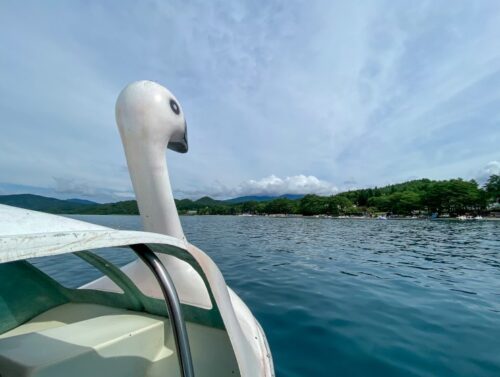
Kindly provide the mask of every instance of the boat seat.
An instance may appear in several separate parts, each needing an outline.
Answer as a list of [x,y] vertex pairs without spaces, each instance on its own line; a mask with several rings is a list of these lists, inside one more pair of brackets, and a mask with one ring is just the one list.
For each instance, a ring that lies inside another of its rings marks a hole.
[[94,376],[156,376],[155,371],[161,366],[163,376],[179,376],[177,358],[173,352],[168,319],[121,309],[91,304],[68,303],[49,310],[12,330],[0,335],[0,377],[40,377],[69,376],[73,377]]

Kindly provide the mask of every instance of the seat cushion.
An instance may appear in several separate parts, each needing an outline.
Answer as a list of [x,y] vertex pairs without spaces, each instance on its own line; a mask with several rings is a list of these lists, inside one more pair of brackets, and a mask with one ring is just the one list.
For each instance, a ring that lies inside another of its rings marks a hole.
[[39,377],[68,376],[77,377],[101,375],[106,376],[146,376],[151,365],[160,359],[173,358],[172,369],[177,369],[175,357],[171,357],[173,352],[165,346],[170,327],[167,319],[121,309],[89,304],[76,304],[70,303],[54,308],[11,331],[5,333],[0,336],[0,368],[2,377],[19,376],[34,376]]

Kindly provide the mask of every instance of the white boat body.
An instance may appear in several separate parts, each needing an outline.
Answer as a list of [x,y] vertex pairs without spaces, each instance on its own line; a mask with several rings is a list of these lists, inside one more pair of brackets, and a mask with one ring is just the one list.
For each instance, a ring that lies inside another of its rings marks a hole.
[[[199,334],[211,329],[197,327],[203,330],[196,333],[192,330],[197,328],[195,324],[187,325],[193,350],[199,348],[202,341],[208,342],[208,349],[215,350],[219,349],[234,353],[238,369],[233,375],[250,376],[274,376],[272,360],[265,335],[257,321],[243,302],[226,284],[217,266],[205,253],[189,243],[170,236],[154,233],[118,230],[63,217],[17,208],[0,204],[0,264],[29,259],[103,248],[125,246],[135,244],[162,245],[172,246],[189,254],[198,262],[210,286],[216,304],[219,308],[231,346],[223,345],[220,334],[214,337],[214,343]],[[46,376],[32,365],[41,360],[33,356],[38,354],[40,347],[55,347],[51,344],[56,339],[65,339],[65,344],[72,344],[78,349],[80,340],[74,326],[64,325],[64,320],[57,319],[57,315],[75,310],[67,306],[55,311],[36,317],[22,326],[0,335],[0,372],[2,377],[17,376]],[[188,289],[182,289],[183,282],[171,268],[167,267],[172,276],[182,302],[191,304],[192,298]],[[149,366],[153,371],[150,377],[178,375],[177,367],[174,361],[170,361],[172,370],[169,375],[164,369],[153,368],[154,362]],[[119,321],[130,321],[131,325],[140,321],[141,317],[150,318],[154,317],[143,313],[133,313],[127,311],[130,317]],[[93,311],[101,312],[107,310],[81,304],[66,304],[70,305],[80,305],[80,316],[85,317],[84,308],[91,308],[88,315],[91,319]],[[206,372],[196,375],[223,375],[217,368],[224,364],[220,362],[213,362],[214,370],[202,369]],[[108,309],[111,317],[103,323],[113,323],[124,311],[120,309]],[[136,345],[127,345],[125,352],[132,353],[146,341],[143,337],[139,337]],[[74,369],[75,365],[69,363],[64,369],[64,373],[51,376],[67,376],[66,372],[73,369],[72,376],[80,376]],[[163,319],[160,328],[168,330],[168,320]],[[174,353],[172,345],[162,353]],[[47,339],[47,344],[39,340],[41,336]],[[100,343],[106,344],[110,340],[103,338]],[[52,359],[60,360],[58,355],[51,355]],[[109,371],[108,376],[121,375]],[[103,352],[95,343],[96,352]],[[9,364],[15,374],[9,374]],[[80,321],[80,327],[85,327],[84,322]],[[207,308],[204,302],[199,308]],[[129,330],[125,325],[124,331],[128,334]],[[159,255],[162,259],[171,256]],[[94,344],[87,339],[85,344]],[[81,332],[82,337],[89,332]],[[162,348],[155,350],[161,354]],[[136,285],[141,288],[141,281]],[[193,342],[198,337],[201,341]],[[196,358],[194,362],[196,372]]]
[[[34,258],[106,248],[143,244],[151,248],[171,276],[180,301],[198,322],[192,323],[186,320],[196,376],[225,376],[265,377],[274,375],[272,359],[265,335],[260,325],[243,301],[227,286],[219,269],[205,253],[187,241],[182,229],[173,198],[165,157],[166,147],[182,152],[187,151],[187,129],[183,113],[174,96],[165,88],[151,81],[138,81],[126,87],[119,96],[116,107],[116,116],[139,209],[146,232],[116,230],[68,218],[0,205],[0,267]],[[89,301],[84,292],[102,292],[114,300],[125,292],[109,274],[83,286],[76,292],[68,292],[63,305],[55,306],[11,328],[0,321],[0,377],[25,376],[82,376],[95,375],[118,376],[178,376],[179,372],[168,319],[151,313]],[[163,298],[161,289],[153,274],[141,260],[137,259],[117,272],[122,279],[129,280],[143,300]],[[9,305],[15,307],[16,303],[0,301],[0,315],[3,307],[9,316]],[[88,372],[88,365],[94,365],[99,371]],[[79,302],[73,302],[70,295],[76,295]],[[155,345],[150,349],[143,344],[150,342]],[[38,354],[40,349],[44,350],[43,357]]]

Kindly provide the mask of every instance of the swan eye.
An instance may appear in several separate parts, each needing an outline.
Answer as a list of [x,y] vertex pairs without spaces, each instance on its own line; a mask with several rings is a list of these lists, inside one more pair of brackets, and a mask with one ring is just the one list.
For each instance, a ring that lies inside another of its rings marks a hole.
[[181,114],[180,113],[180,109],[179,106],[174,99],[170,99],[170,106],[173,112],[177,115]]

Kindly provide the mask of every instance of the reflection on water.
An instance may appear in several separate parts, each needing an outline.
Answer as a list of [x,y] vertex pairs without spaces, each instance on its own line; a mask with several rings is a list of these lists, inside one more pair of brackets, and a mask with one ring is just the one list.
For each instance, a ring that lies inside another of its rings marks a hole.
[[[184,217],[182,221],[189,240],[209,254],[220,267],[228,283],[247,303],[263,326],[271,346],[278,376],[487,376],[500,375],[500,222],[371,221],[319,219],[209,216],[205,217]],[[140,218],[133,216],[74,216],[80,219],[122,229],[140,229]]]

